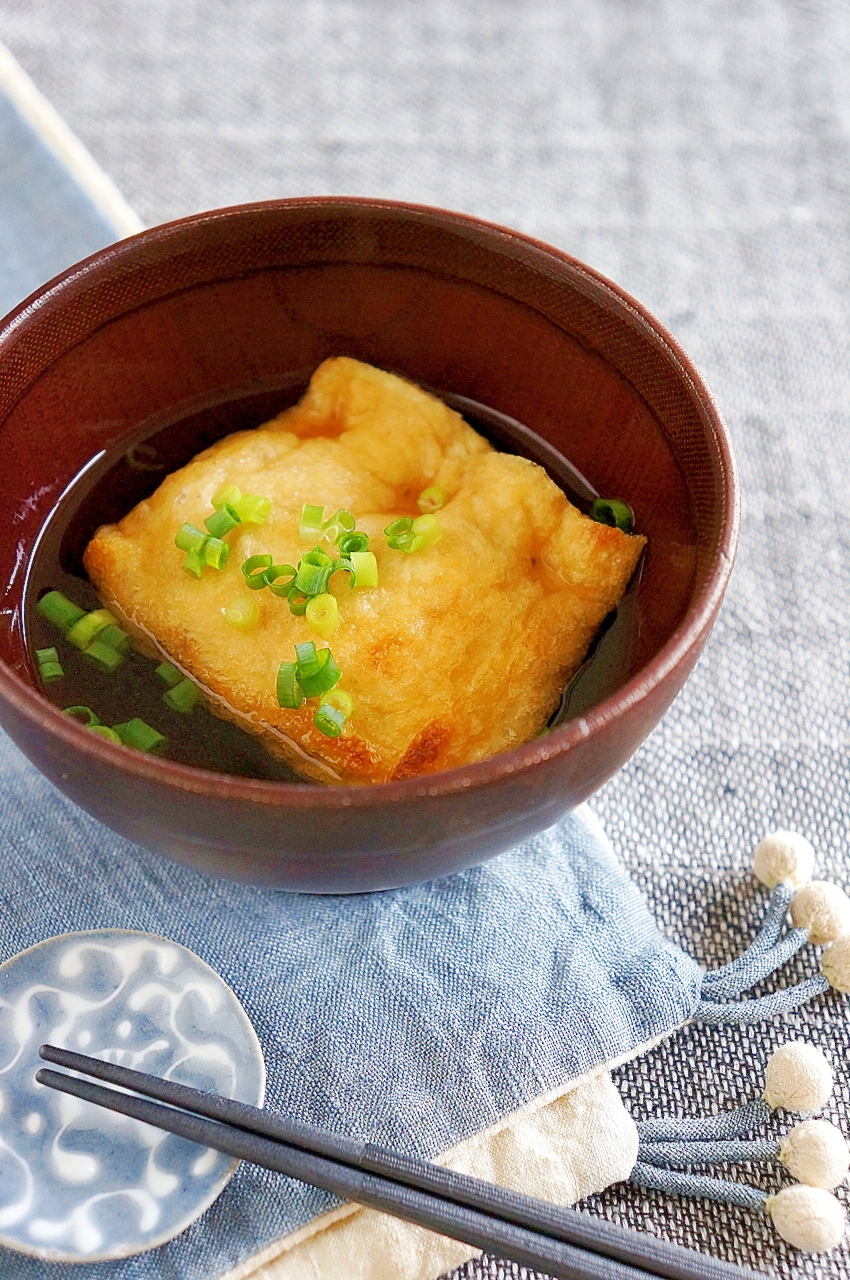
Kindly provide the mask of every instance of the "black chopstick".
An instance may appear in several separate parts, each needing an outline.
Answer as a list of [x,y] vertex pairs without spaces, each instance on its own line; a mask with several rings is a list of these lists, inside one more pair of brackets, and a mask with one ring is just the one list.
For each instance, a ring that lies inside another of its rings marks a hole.
[[741,1280],[755,1273],[679,1246],[513,1192],[420,1160],[279,1117],[243,1104],[53,1046],[41,1046],[43,1059],[149,1096],[192,1115],[156,1108],[142,1116],[139,1110],[152,1105],[54,1072],[39,1071],[38,1080],[203,1143],[325,1188],[341,1196],[390,1212],[482,1248],[559,1276],[646,1280],[646,1272],[676,1280]]

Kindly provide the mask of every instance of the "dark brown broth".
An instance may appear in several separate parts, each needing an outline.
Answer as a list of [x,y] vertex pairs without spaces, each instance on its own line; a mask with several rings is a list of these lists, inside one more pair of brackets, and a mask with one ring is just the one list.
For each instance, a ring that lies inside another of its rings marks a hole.
[[[135,436],[96,456],[66,490],[49,516],[30,561],[25,594],[24,632],[33,672],[39,671],[34,650],[54,646],[66,673],[60,681],[40,685],[45,696],[61,709],[75,705],[90,706],[103,724],[114,725],[137,715],[168,738],[166,757],[181,763],[215,771],[277,781],[304,783],[305,779],[270,754],[254,735],[198,706],[191,715],[179,714],[162,701],[165,687],[155,673],[156,663],[131,650],[114,674],[101,673],[40,614],[35,604],[50,589],[58,590],[86,611],[101,604],[82,567],[83,550],[100,525],[118,521],[141,500],[151,495],[166,476],[192,459],[197,453],[232,432],[258,426],[301,398],[309,377],[297,374],[273,391],[239,397],[166,423],[149,424]],[[638,619],[635,598],[639,569],[625,597],[604,623],[583,666],[568,685],[550,727],[583,714],[621,684],[628,672],[637,635]],[[575,505],[586,512],[597,493],[586,479],[549,444],[516,421],[464,397],[443,393],[441,397],[497,448],[519,454],[542,465]]]

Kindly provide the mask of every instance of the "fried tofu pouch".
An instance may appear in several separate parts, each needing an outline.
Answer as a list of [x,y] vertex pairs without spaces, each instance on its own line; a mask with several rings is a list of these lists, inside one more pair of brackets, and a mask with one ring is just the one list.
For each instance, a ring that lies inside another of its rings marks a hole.
[[[238,722],[305,776],[331,783],[379,783],[423,775],[486,758],[529,740],[544,728],[604,617],[620,599],[646,540],[590,520],[573,507],[540,466],[516,456],[497,452],[455,412],[414,384],[355,360],[340,356],[319,366],[301,403],[259,428],[229,435],[173,474],[119,523],[99,528],[85,552],[85,568],[104,602],[150,651],[159,651],[201,684],[215,713]],[[339,686],[353,699],[353,711],[340,738],[325,737],[314,725],[315,699],[292,711],[276,703],[276,672],[281,661],[294,661],[294,644],[314,638],[307,622],[268,590],[246,593],[240,566],[251,555],[270,552],[274,563],[295,563],[313,545],[298,539],[299,516],[305,502],[353,512],[378,560],[379,586],[351,591],[345,573],[330,580],[342,621],[328,643],[342,674]],[[240,525],[227,536],[232,550],[225,570],[206,569],[200,582],[186,574],[174,535],[186,520],[202,529],[214,494],[226,484],[272,499],[272,511],[264,526]],[[417,496],[432,484],[444,488],[448,498],[438,516],[443,538],[431,548],[411,554],[389,549],[382,530],[398,516],[418,515]],[[246,634],[225,622],[224,606],[249,593],[260,606],[259,625]]]

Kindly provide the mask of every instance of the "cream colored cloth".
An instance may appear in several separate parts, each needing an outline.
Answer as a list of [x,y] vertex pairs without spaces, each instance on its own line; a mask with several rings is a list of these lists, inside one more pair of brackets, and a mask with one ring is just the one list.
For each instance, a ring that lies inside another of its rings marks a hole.
[[[637,1160],[638,1132],[606,1070],[541,1098],[443,1154],[439,1162],[453,1169],[565,1206],[627,1177]],[[220,1280],[357,1280],[432,1280],[475,1256],[477,1250],[380,1213],[346,1203],[280,1240]]]

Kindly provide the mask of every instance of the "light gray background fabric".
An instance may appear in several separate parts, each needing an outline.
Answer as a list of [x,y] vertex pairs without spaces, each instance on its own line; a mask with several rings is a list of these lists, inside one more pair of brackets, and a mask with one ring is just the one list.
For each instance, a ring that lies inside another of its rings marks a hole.
[[[748,873],[751,848],[769,828],[795,826],[816,843],[820,874],[850,884],[847,712],[850,694],[850,10],[845,0],[592,0],[356,0],[0,0],[0,35],[148,223],[246,199],[324,193],[379,195],[444,205],[513,225],[575,254],[631,291],[667,324],[704,371],[732,428],[743,475],[744,525],[738,564],[720,621],[688,689],[632,762],[596,797],[596,809],[666,932],[706,965],[727,961],[755,926],[763,901]],[[822,1045],[838,1070],[838,1088],[828,1114],[850,1133],[850,1033],[843,1001],[830,996],[776,1026],[686,1032],[616,1077],[634,1114],[732,1104],[755,1094],[770,1049],[797,1035]],[[589,1210],[787,1276],[847,1276],[850,1250],[811,1260],[782,1247],[771,1230],[743,1212],[616,1188],[587,1204]],[[530,1274],[495,1261],[471,1264],[457,1276],[493,1280]],[[809,950],[780,979],[789,982],[814,970]]]

